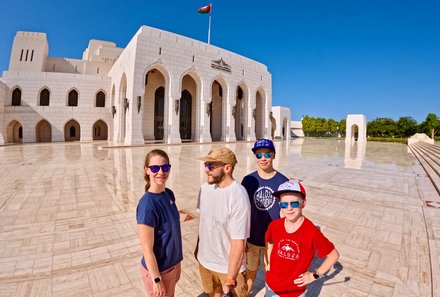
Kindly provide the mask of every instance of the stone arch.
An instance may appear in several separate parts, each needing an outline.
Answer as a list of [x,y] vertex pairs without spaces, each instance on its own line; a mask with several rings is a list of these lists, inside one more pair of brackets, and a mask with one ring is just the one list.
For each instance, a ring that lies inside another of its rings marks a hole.
[[51,142],[52,140],[52,128],[50,124],[47,120],[43,119],[36,125],[36,142]]
[[263,88],[260,87],[256,92],[256,105],[254,110],[255,130],[256,139],[259,139],[265,137],[265,131],[266,103],[266,94]]
[[225,139],[225,121],[224,117],[227,103],[228,86],[225,80],[222,76],[218,76],[212,80],[211,87],[211,102],[210,129],[211,137],[212,141],[221,141]]
[[179,128],[180,138],[193,141],[196,137],[197,131],[200,121],[196,115],[200,115],[200,104],[202,80],[199,74],[191,69],[182,74],[180,78],[180,93],[181,95],[179,103],[180,106],[179,111]]
[[288,126],[289,128],[288,122],[290,120],[286,117],[285,116],[282,122],[282,129],[281,133],[282,139],[288,139],[288,134],[290,138],[290,132]]
[[45,86],[39,91],[38,104],[40,106],[49,106],[50,104],[50,93],[51,95],[50,89],[46,86]]
[[354,141],[355,139],[355,129],[357,126],[358,130],[358,136],[357,140],[360,141],[365,142],[366,140],[366,119],[365,115],[359,114],[351,114],[347,116],[346,123],[346,141]]
[[78,122],[76,120],[72,119],[66,123],[64,127],[64,131],[65,141],[79,141],[80,139],[80,126]]
[[20,122],[16,120],[14,120],[8,125],[7,130],[7,142],[12,143],[21,143],[23,139],[23,130],[22,126]]
[[169,73],[163,65],[155,64],[146,69],[144,77],[144,100],[142,106],[142,132],[144,140],[159,140],[163,141],[165,137],[166,120],[169,95],[169,83],[170,77]]
[[93,140],[107,140],[108,138],[108,126],[103,120],[99,119],[94,124],[92,130],[93,128],[92,134],[93,132]]
[[236,87],[236,93],[235,91],[236,96],[235,101],[236,103],[233,110],[233,114],[235,121],[235,132],[236,140],[246,140],[250,132],[248,128],[249,100],[249,89],[245,82],[240,82]]

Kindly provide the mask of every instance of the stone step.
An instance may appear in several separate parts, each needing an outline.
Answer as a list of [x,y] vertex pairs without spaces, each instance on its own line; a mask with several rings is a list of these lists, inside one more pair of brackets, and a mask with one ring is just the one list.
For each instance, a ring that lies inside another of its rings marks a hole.
[[425,144],[421,145],[417,143],[409,145],[409,147],[425,170],[437,191],[440,195],[440,162],[440,158],[439,158],[436,150],[431,147],[435,145]]

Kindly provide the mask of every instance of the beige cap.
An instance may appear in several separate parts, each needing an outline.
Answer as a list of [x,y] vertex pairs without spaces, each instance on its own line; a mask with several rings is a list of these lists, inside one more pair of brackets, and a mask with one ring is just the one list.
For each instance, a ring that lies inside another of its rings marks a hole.
[[218,162],[231,165],[234,166],[237,164],[237,160],[235,154],[229,149],[225,147],[221,147],[213,150],[209,152],[207,156],[204,156],[197,159],[208,162]]

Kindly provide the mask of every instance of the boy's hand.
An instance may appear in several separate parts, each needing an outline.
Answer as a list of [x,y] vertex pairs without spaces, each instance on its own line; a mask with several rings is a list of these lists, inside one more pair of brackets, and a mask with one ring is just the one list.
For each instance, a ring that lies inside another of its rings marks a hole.
[[312,273],[307,271],[307,272],[304,273],[300,275],[299,276],[298,278],[294,280],[294,283],[300,287],[304,286],[315,281],[315,278],[314,278]]

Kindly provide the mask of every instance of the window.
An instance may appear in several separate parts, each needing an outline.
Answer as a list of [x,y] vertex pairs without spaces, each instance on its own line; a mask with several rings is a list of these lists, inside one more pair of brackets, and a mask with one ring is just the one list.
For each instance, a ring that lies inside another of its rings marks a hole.
[[50,93],[48,89],[44,88],[40,93],[40,106],[49,106],[50,97]]
[[78,106],[78,92],[76,90],[72,90],[69,92],[68,99],[68,106]]
[[20,89],[18,88],[16,88],[12,93],[12,106],[20,106],[21,104],[21,97],[22,93]]
[[99,91],[96,95],[96,107],[105,107],[105,95],[103,91]]

